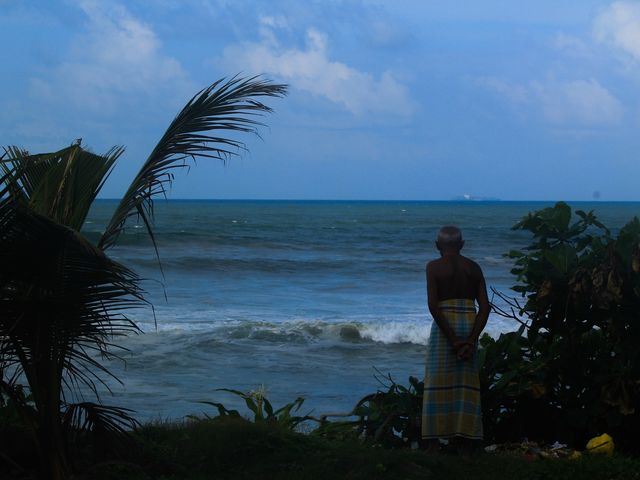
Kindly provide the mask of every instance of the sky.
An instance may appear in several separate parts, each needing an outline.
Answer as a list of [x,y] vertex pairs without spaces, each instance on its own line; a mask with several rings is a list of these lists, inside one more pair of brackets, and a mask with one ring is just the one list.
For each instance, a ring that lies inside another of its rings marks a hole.
[[120,196],[175,115],[195,92],[222,77],[260,75],[290,85],[288,97],[267,101],[276,112],[264,118],[260,136],[243,136],[248,150],[224,164],[202,158],[188,171],[177,173],[169,198],[446,200],[465,195],[513,200],[640,200],[640,1],[542,0],[473,0],[444,2],[432,0],[276,0],[260,1],[226,0],[58,0],[50,1],[0,0],[0,144],[20,146],[34,153],[61,149],[81,137],[83,145],[101,154],[116,144],[127,148],[100,196],[108,199]]

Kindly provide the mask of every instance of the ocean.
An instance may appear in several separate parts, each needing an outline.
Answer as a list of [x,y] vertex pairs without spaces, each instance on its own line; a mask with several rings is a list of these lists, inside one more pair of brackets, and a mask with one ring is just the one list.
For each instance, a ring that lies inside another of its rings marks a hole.
[[[216,413],[200,401],[215,401],[246,411],[241,399],[216,389],[227,388],[248,391],[263,387],[276,408],[301,396],[306,399],[300,413],[348,412],[360,398],[379,389],[375,369],[405,385],[409,376],[423,376],[424,350],[432,320],[426,306],[424,263],[437,256],[433,240],[440,225],[455,224],[461,228],[466,242],[463,253],[482,265],[488,286],[515,297],[509,289],[515,282],[506,252],[523,247],[531,240],[527,233],[510,229],[527,212],[550,206],[549,202],[254,201],[160,201],[155,204],[155,231],[163,272],[159,269],[154,250],[143,226],[131,222],[110,255],[142,275],[148,298],[155,308],[133,310],[128,314],[145,333],[116,340],[126,351],[120,353],[124,361],[104,361],[122,382],[105,379],[111,391],[101,387],[101,402],[133,409],[140,421],[180,419],[189,414]],[[572,207],[595,211],[601,220],[614,231],[640,212],[640,203],[575,202]],[[95,241],[118,202],[99,199],[91,211],[83,233]],[[514,323],[492,314],[486,330],[493,335],[518,328]]]

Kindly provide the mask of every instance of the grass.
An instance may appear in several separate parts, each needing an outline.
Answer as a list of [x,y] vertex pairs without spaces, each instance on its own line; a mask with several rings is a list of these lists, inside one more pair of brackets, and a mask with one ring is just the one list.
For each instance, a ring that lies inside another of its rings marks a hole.
[[399,450],[387,450],[362,444],[354,440],[332,440],[312,435],[299,434],[269,425],[231,419],[215,419],[181,424],[167,424],[147,425],[136,432],[134,442],[129,445],[119,444],[118,455],[91,460],[85,455],[85,465],[78,465],[83,473],[80,477],[99,480],[142,479],[182,480],[217,479],[312,480],[316,479],[375,480],[449,479],[500,480],[505,479],[548,480],[617,480],[640,479],[640,459],[632,457],[584,457],[579,460],[531,460],[507,454],[479,454],[468,457],[445,455],[427,455],[421,451]]
[[[302,434],[264,423],[252,423],[241,419],[218,418],[184,423],[149,424],[141,428],[129,439],[89,435],[77,439],[71,450],[76,472],[72,479],[111,480],[202,480],[206,479],[315,480],[395,480],[432,479],[436,480],[462,479],[485,480],[640,480],[640,458],[617,455],[612,457],[584,456],[578,460],[530,460],[514,454],[492,454],[480,453],[472,456],[434,455],[404,449],[391,450],[364,444],[354,439],[334,440],[311,434]],[[10,440],[5,430],[0,437],[0,476],[3,480],[33,478],[33,452],[27,439],[17,431],[12,432]],[[13,465],[7,463],[6,458],[12,458]]]

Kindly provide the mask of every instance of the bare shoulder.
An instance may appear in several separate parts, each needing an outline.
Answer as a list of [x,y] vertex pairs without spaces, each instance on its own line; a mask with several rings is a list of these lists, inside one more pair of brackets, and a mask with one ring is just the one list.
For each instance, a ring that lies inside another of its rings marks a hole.
[[425,267],[427,271],[435,271],[439,269],[442,264],[442,258],[438,258],[427,262],[426,267]]
[[467,257],[463,256],[460,256],[469,267],[472,271],[482,274],[482,270],[479,264],[473,260]]

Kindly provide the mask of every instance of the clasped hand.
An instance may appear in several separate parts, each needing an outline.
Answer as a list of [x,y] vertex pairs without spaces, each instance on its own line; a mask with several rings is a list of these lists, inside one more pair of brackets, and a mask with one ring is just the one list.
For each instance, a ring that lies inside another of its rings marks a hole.
[[458,360],[465,361],[469,359],[473,356],[475,346],[473,342],[466,338],[461,337],[457,337],[452,346]]

